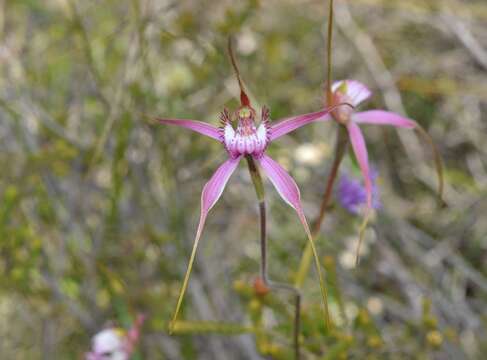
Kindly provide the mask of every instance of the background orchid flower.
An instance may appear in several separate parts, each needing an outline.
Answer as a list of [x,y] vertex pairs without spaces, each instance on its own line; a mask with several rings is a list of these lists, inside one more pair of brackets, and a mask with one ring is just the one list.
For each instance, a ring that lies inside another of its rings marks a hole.
[[372,200],[372,186],[367,149],[363,134],[359,125],[364,124],[389,125],[400,128],[414,129],[417,125],[415,121],[401,116],[392,112],[381,110],[371,110],[357,113],[354,109],[373,94],[365,85],[358,81],[354,80],[343,80],[333,83],[332,88],[332,103],[346,102],[352,104],[355,108],[347,107],[340,107],[333,110],[330,115],[321,118],[318,120],[325,121],[333,119],[346,127],[353,150],[356,157],[362,173],[365,187],[367,208],[371,209],[373,207]]
[[125,350],[124,343],[125,333],[123,329],[117,328],[108,328],[110,329],[105,329],[95,335],[92,340],[92,351],[86,354],[85,359],[88,360],[128,360],[128,355]]
[[[333,83],[327,94],[327,103],[332,106],[330,113],[320,117],[303,120],[307,123],[318,121],[328,121],[332,119],[345,127],[355,155],[362,173],[365,189],[365,212],[364,219],[360,227],[356,261],[358,265],[361,244],[373,205],[373,187],[371,177],[367,150],[365,140],[359,124],[389,125],[400,128],[417,129],[430,143],[434,151],[439,179],[439,196],[441,200],[443,185],[441,160],[432,140],[422,128],[413,120],[401,116],[392,112],[381,110],[372,110],[361,112],[355,112],[356,107],[371,96],[372,92],[363,84],[355,80],[341,80]],[[335,157],[330,178],[328,180],[319,215],[312,234],[315,238],[320,230],[333,185],[346,145],[339,133]],[[308,246],[303,254],[299,270],[296,277],[295,284],[301,286],[309,266],[311,253]],[[352,106],[333,107],[333,104],[339,104],[346,103]]]
[[326,121],[332,119],[346,128],[352,148],[362,173],[365,187],[366,199],[366,210],[363,223],[360,227],[356,261],[358,264],[360,250],[360,246],[364,236],[364,232],[369,220],[370,211],[373,207],[373,187],[371,177],[366,143],[361,129],[359,125],[363,124],[384,125],[389,125],[398,128],[414,129],[418,130],[421,135],[429,141],[435,155],[435,160],[439,182],[439,194],[440,202],[442,202],[443,180],[441,160],[438,152],[430,136],[413,120],[404,117],[392,112],[381,110],[370,110],[356,113],[355,109],[364,101],[371,97],[372,93],[367,86],[356,80],[342,80],[333,83],[331,87],[331,93],[328,97],[333,105],[335,103],[346,102],[352,104],[354,107],[340,107],[333,110],[330,114],[319,119],[321,121]]
[[[316,237],[320,231],[332,193],[333,188],[340,164],[346,151],[348,141],[350,141],[364,179],[366,198],[366,209],[363,222],[360,227],[356,261],[358,265],[360,248],[369,219],[370,211],[373,207],[372,189],[366,144],[359,124],[391,125],[395,127],[414,129],[428,142],[432,149],[438,178],[438,197],[441,205],[445,204],[442,198],[443,192],[443,171],[441,158],[438,149],[429,134],[415,121],[391,112],[382,110],[372,110],[361,112],[355,112],[356,107],[371,96],[372,92],[363,84],[355,80],[344,80],[332,83],[332,46],[334,9],[334,0],[329,0],[327,35],[327,56],[326,105],[331,106],[342,101],[349,103],[351,107],[341,107],[335,109],[325,116],[313,119],[308,122],[334,120],[343,126],[338,129],[334,158],[320,207],[320,211],[314,224],[312,235]],[[308,271],[311,260],[311,250],[308,245],[303,253],[295,281],[295,286],[301,286]]]

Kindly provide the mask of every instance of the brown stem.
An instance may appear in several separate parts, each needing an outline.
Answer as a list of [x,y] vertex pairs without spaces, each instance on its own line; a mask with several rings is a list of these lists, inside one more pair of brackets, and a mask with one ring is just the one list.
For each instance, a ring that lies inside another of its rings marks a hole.
[[300,326],[300,309],[301,295],[299,289],[287,284],[275,282],[269,279],[267,269],[267,237],[266,214],[266,209],[264,189],[262,179],[254,160],[251,156],[247,156],[246,158],[249,170],[256,192],[259,203],[260,223],[261,262],[261,278],[264,283],[264,285],[270,289],[283,290],[290,292],[294,295],[295,299],[294,326],[294,343],[295,359],[300,360],[300,346],[299,342]]
[[[337,176],[340,165],[347,148],[348,138],[345,128],[343,126],[339,126],[337,132],[337,138],[335,150],[335,155],[331,171],[328,177],[325,190],[320,207],[320,212],[313,224],[312,238],[316,238],[319,233],[327,211],[333,191],[333,187]],[[299,288],[303,285],[305,279],[308,273],[312,258],[312,250],[310,245],[308,244],[305,249],[301,258],[300,264],[295,278],[294,285]]]
[[334,184],[338,173],[339,167],[346,151],[348,142],[348,137],[344,130],[344,126],[339,126],[338,128],[336,145],[335,148],[335,155],[330,173],[328,177],[325,190],[320,207],[319,215],[316,219],[313,224],[313,229],[312,236],[315,238],[319,233],[329,205],[331,197]]

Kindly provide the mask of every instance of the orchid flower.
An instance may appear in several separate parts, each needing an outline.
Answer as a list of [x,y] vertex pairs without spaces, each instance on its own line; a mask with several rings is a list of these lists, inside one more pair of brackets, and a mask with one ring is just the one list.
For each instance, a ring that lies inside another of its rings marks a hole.
[[[204,228],[208,213],[220,197],[230,177],[237,167],[242,158],[250,156],[258,163],[284,201],[295,210],[304,228],[309,240],[312,241],[307,221],[305,217],[300,198],[300,191],[296,183],[285,169],[269,156],[265,152],[271,142],[312,121],[328,114],[329,109],[289,118],[274,124],[270,124],[269,109],[265,106],[261,111],[259,124],[256,124],[256,113],[245,95],[241,106],[232,114],[225,108],[220,116],[221,124],[219,128],[207,123],[195,120],[179,119],[156,119],[163,124],[178,126],[186,128],[211,138],[221,143],[228,156],[227,160],[219,167],[204,187],[201,196],[201,211],[194,244],[186,274],[174,317],[172,322],[176,320],[187,285],[191,269],[195,256],[197,247]],[[236,129],[231,123],[236,123]]]
[[421,135],[429,141],[433,148],[439,181],[439,198],[442,199],[443,187],[443,183],[441,161],[435,147],[430,138],[417,122],[392,112],[381,110],[371,110],[360,112],[355,112],[356,107],[366,100],[371,97],[372,93],[365,85],[358,81],[354,80],[344,80],[333,83],[332,88],[332,104],[345,102],[350,104],[354,107],[339,107],[330,112],[330,114],[317,120],[322,121],[333,119],[340,124],[346,127],[352,147],[362,173],[365,185],[367,208],[372,208],[372,186],[366,145],[362,131],[359,125],[365,124],[380,125],[387,125],[399,128],[414,129],[419,131]]
[[348,107],[340,107],[333,110],[330,115],[319,119],[321,121],[327,121],[331,119],[346,127],[351,144],[363,176],[366,195],[366,205],[368,209],[372,208],[372,187],[367,149],[363,134],[359,125],[363,124],[386,125],[402,128],[413,129],[417,127],[417,123],[413,120],[401,116],[392,112],[381,110],[371,110],[360,112],[355,112],[354,109],[371,96],[372,92],[363,84],[355,80],[344,80],[333,83],[332,88],[332,103],[346,102],[352,104],[354,108]]
[[123,328],[113,327],[102,330],[95,335],[92,340],[92,350],[85,355],[85,360],[128,360],[133,353],[136,345],[139,340],[142,325],[145,319],[144,315],[138,315],[137,318],[131,328],[127,332]]
[[358,81],[354,80],[341,80],[333,83],[331,87],[331,94],[327,97],[331,99],[331,104],[343,102],[350,103],[354,107],[339,107],[335,109],[328,115],[317,120],[322,121],[327,121],[332,119],[346,128],[352,148],[361,170],[365,187],[366,201],[366,205],[364,219],[359,230],[359,240],[357,250],[356,263],[357,265],[359,260],[360,248],[369,219],[370,213],[373,207],[373,185],[371,179],[367,148],[362,131],[359,125],[365,124],[393,126],[397,128],[416,129],[424,137],[429,141],[435,154],[435,159],[439,181],[439,197],[442,202],[443,183],[441,161],[439,155],[433,142],[427,133],[413,120],[404,117],[392,112],[381,110],[370,110],[356,113],[355,109],[364,101],[371,97],[372,93],[365,85]]
[[314,255],[323,299],[325,316],[328,325],[328,313],[326,297],[326,292],[322,278],[319,262],[305,215],[300,201],[300,191],[296,183],[286,170],[274,160],[265,153],[271,142],[311,122],[327,116],[331,109],[326,108],[317,112],[291,117],[275,123],[270,123],[270,113],[268,108],[264,106],[261,110],[259,122],[257,124],[257,114],[244,90],[234,58],[230,49],[231,59],[239,81],[241,106],[233,113],[224,108],[220,116],[220,128],[198,120],[156,118],[162,124],[183,127],[220,142],[228,156],[227,160],[219,167],[204,187],[201,196],[201,211],[193,247],[187,270],[180,293],[170,329],[171,331],[177,318],[188,283],[198,244],[202,234],[206,221],[209,212],[219,199],[230,177],[237,167],[241,160],[245,157],[258,163],[284,201],[295,210],[307,236]]
[[[370,211],[373,207],[373,188],[370,176],[367,147],[359,124],[390,125],[396,127],[416,130],[420,136],[428,142],[432,149],[438,180],[438,196],[440,205],[445,205],[442,197],[444,184],[442,162],[438,149],[430,136],[419,124],[412,120],[391,112],[382,110],[372,110],[361,112],[355,112],[356,107],[371,96],[372,92],[363,84],[355,80],[344,80],[332,83],[332,45],[334,12],[333,8],[334,0],[329,0],[327,36],[327,67],[326,90],[326,106],[332,106],[343,101],[350,104],[348,108],[342,107],[334,109],[326,116],[312,120],[308,122],[334,120],[346,130],[339,129],[334,159],[320,207],[319,215],[314,223],[312,235],[314,238],[319,234],[331,196],[333,187],[341,162],[346,151],[348,140],[350,141],[364,179],[366,198],[366,203],[364,219],[359,229],[359,238],[356,261],[357,265],[359,260],[360,247],[370,215]],[[308,245],[303,253],[298,271],[295,278],[295,286],[301,286],[307,274],[311,260],[311,250]]]
[[356,113],[355,109],[363,102],[371,97],[372,93],[367,86],[356,80],[342,80],[333,83],[331,87],[331,93],[328,97],[331,101],[330,105],[344,103],[348,103],[353,106],[347,107],[338,107],[334,108],[325,116],[311,120],[308,122],[333,120],[346,128],[352,148],[359,165],[363,178],[365,188],[366,200],[365,202],[366,206],[364,219],[359,231],[359,243],[357,251],[357,264],[358,262],[361,242],[369,219],[370,211],[373,207],[373,188],[370,171],[368,153],[365,140],[360,125],[366,124],[379,125],[388,125],[398,128],[415,129],[428,141],[432,147],[435,157],[435,161],[439,182],[439,190],[438,190],[440,201],[442,201],[443,184],[443,180],[441,160],[438,152],[433,142],[430,137],[422,127],[415,121],[392,112],[381,110],[370,110]]

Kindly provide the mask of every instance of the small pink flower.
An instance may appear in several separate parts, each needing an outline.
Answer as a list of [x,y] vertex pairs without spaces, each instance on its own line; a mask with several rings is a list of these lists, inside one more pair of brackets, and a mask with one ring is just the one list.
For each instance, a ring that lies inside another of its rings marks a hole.
[[131,328],[127,331],[121,328],[113,327],[102,330],[92,337],[92,348],[90,352],[85,354],[85,360],[128,360],[133,353],[136,345],[139,340],[142,325],[145,319],[144,315],[139,314]]
[[85,359],[88,360],[129,360],[129,355],[125,348],[125,339],[126,335],[124,330],[119,328],[109,328],[101,331],[94,336],[92,340],[92,351],[86,354]]

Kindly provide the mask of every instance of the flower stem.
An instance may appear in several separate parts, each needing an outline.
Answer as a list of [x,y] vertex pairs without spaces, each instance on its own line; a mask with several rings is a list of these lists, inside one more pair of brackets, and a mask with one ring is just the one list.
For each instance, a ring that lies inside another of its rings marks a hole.
[[256,192],[259,204],[260,220],[261,266],[261,278],[265,285],[270,289],[283,290],[287,291],[293,294],[295,299],[294,324],[294,343],[295,359],[300,360],[300,346],[299,342],[300,326],[300,313],[301,293],[296,287],[287,284],[275,282],[269,279],[267,269],[267,235],[265,194],[262,178],[253,158],[250,156],[246,156],[249,170]]
[[188,285],[190,276],[194,262],[199,241],[201,237],[202,231],[204,227],[206,219],[206,213],[202,212],[200,218],[198,227],[197,232],[193,246],[186,272],[180,292],[177,303],[176,308],[172,320],[169,324],[169,332],[170,336],[174,331],[174,327],[177,321],[177,318],[181,309],[182,304]]
[[253,327],[245,326],[238,324],[225,323],[206,321],[199,321],[195,322],[189,321],[176,321],[173,325],[173,333],[178,335],[185,334],[199,334],[216,333],[228,335],[241,334],[252,333],[256,334],[259,330]]
[[333,0],[330,0],[329,3],[328,21],[327,36],[327,76],[326,93],[327,105],[331,105],[333,100],[332,95],[332,83],[331,85],[332,77],[332,47],[333,25]]
[[[339,167],[346,151],[347,150],[348,138],[345,128],[342,126],[338,126],[337,137],[335,149],[335,155],[330,173],[328,177],[318,216],[313,224],[312,238],[316,238],[320,232],[330,201],[334,184],[337,177]],[[312,259],[312,249],[309,243],[308,243],[303,253],[295,280],[294,285],[299,288],[301,288],[308,273]]]

